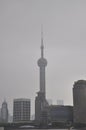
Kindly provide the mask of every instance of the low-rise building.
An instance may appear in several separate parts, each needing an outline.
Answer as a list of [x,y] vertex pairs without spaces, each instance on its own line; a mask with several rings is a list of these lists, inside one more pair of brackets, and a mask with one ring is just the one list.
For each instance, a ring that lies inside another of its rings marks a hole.
[[72,123],[73,121],[73,107],[71,106],[67,106],[61,105],[63,106],[57,105],[53,105],[46,107],[44,111],[42,113],[42,121],[43,119],[47,121],[45,122],[52,123],[56,122],[59,123]]
[[31,120],[30,119],[30,99],[14,99],[13,112],[13,122],[23,122]]

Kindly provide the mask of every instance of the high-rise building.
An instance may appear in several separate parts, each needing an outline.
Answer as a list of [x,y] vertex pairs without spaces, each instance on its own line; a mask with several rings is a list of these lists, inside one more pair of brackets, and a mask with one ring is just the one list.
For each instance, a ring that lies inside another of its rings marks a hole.
[[5,100],[2,104],[1,111],[1,122],[7,123],[8,121],[8,109],[7,102]]
[[82,124],[85,123],[86,125],[86,101],[85,103],[86,99],[86,80],[79,80],[75,82],[73,88],[73,101],[74,107],[73,112],[74,110],[74,123],[78,123]]
[[20,122],[29,121],[30,119],[30,99],[14,99],[13,110],[13,122]]
[[44,52],[43,37],[43,32],[41,32],[41,58],[37,61],[39,62],[37,62],[39,67],[40,73],[40,77],[39,75],[40,79],[40,91],[36,94],[38,94],[35,100],[35,119],[36,121],[40,121],[42,112],[45,106],[49,105],[48,104],[46,100],[46,96],[45,83],[46,82],[45,79],[45,68],[47,65],[47,61],[44,57]]

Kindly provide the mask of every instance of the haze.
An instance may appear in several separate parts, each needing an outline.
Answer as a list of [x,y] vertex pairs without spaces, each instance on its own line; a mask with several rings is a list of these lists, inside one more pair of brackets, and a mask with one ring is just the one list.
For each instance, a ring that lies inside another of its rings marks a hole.
[[32,106],[32,113],[34,113],[34,102],[37,90],[39,92],[39,69],[37,65],[37,61],[40,57],[41,32],[41,24],[43,24],[44,42],[45,50],[45,58],[47,59],[48,63],[46,70],[46,91],[48,99],[52,99],[55,105],[57,99],[64,99],[64,104],[69,105],[73,105],[72,98],[72,90],[74,81],[81,79],[86,79],[86,0],[0,0],[0,106],[4,99],[7,100],[10,113],[12,113],[13,99],[16,98],[30,98]]

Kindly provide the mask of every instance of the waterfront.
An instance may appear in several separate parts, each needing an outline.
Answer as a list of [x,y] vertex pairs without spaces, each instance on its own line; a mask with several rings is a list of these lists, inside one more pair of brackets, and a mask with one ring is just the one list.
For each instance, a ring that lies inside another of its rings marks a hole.
[[[71,129],[52,129],[52,130],[71,130]],[[84,129],[81,128],[81,129],[73,129],[73,130],[86,130],[86,128]],[[9,130],[20,130],[20,129],[9,129]],[[21,130],[30,130],[30,129],[21,129]],[[49,130],[49,129],[46,129],[46,130]],[[37,130],[39,130],[38,128]],[[8,129],[5,129],[8,130]],[[43,130],[43,129],[40,129]],[[31,129],[32,130],[32,129]],[[45,130],[45,129],[44,129]]]
[[[86,128],[74,129],[70,129],[72,128],[68,129],[32,129],[35,130],[86,130]],[[24,129],[11,129],[7,128],[9,129],[0,129],[1,130],[33,130],[31,129],[26,129],[28,128]]]

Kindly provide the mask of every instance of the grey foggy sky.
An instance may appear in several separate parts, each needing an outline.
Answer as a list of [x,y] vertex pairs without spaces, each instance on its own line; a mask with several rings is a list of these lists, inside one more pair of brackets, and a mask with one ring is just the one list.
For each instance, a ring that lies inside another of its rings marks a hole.
[[13,98],[30,98],[32,102],[32,111],[34,111],[34,101],[36,93],[39,89],[39,69],[37,65],[37,61],[40,57],[41,32],[41,24],[43,24],[44,35],[45,57],[47,59],[48,63],[46,70],[46,84],[47,98],[52,99],[55,104],[57,99],[63,99],[65,104],[72,105],[72,89],[74,81],[81,79],[86,79],[86,0],[0,0],[0,106],[5,97],[9,106],[10,112],[12,113]]

